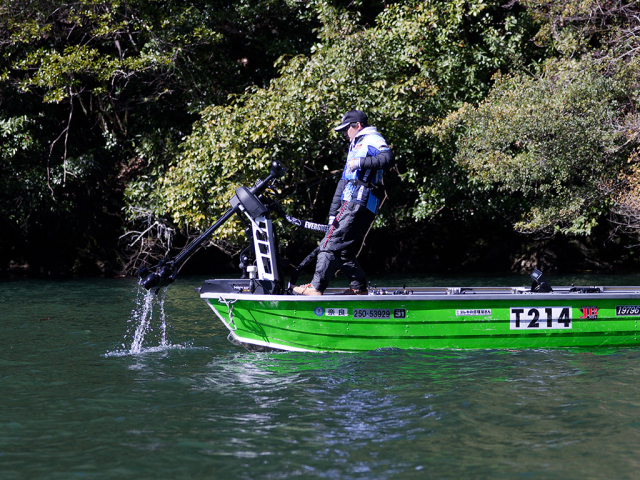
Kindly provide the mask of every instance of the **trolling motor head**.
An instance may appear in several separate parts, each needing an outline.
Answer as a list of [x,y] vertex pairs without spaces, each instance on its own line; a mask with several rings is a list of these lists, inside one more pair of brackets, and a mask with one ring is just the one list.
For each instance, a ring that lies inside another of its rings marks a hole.
[[169,261],[166,259],[161,260],[153,273],[146,266],[138,270],[139,284],[149,291],[153,289],[156,291],[163,287],[170,285],[175,279],[177,275],[177,270],[174,265],[173,261]]

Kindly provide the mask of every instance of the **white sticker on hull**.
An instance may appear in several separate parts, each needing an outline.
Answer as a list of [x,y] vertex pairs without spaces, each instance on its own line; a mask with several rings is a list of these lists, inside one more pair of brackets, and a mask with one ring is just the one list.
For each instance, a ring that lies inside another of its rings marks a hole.
[[518,307],[510,309],[510,330],[536,330],[559,329],[572,329],[572,307]]
[[350,315],[349,314],[349,310],[346,308],[326,308],[325,311],[325,316],[336,316],[341,317]]
[[489,309],[468,309],[466,310],[455,310],[455,315],[458,316],[491,316],[493,310]]
[[634,305],[636,306],[616,306],[616,316],[640,316],[640,306]]

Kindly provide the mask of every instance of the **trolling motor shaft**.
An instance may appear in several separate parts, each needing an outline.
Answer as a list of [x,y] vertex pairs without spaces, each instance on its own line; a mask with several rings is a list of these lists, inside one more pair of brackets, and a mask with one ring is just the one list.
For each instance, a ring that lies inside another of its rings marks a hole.
[[138,272],[139,284],[148,290],[158,290],[163,287],[170,285],[175,279],[180,268],[214,232],[240,210],[242,200],[248,198],[254,198],[264,192],[271,182],[283,176],[286,172],[285,168],[279,161],[273,161],[271,165],[271,170],[269,175],[250,189],[243,187],[238,188],[232,202],[232,207],[224,213],[222,217],[206,230],[203,234],[188,245],[174,258],[164,258],[159,262],[157,266],[150,269],[146,267],[142,267]]

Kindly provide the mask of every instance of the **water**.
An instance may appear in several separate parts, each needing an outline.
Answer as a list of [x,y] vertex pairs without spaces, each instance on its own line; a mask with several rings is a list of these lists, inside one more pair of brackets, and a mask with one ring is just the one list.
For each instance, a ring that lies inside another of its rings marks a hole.
[[[546,479],[637,478],[640,454],[640,349],[433,352],[385,350],[358,354],[248,353],[226,342],[226,330],[192,291],[203,279],[183,278],[167,290],[163,312],[159,304],[146,305],[133,280],[18,281],[0,284],[0,479],[200,479],[418,479],[501,478]],[[506,279],[425,277],[424,283],[457,286],[499,284],[528,285],[526,275]],[[584,284],[640,284],[637,277],[578,278]]]

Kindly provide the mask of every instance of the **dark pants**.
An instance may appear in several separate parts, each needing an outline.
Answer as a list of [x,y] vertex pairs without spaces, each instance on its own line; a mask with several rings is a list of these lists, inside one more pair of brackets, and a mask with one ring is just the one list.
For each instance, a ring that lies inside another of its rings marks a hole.
[[320,249],[318,254],[315,273],[311,282],[312,286],[323,293],[337,269],[341,270],[349,280],[351,288],[363,291],[367,286],[365,274],[357,261],[356,254],[362,243],[362,239],[375,218],[375,214],[362,205],[346,201],[337,215],[333,225],[320,243]]

